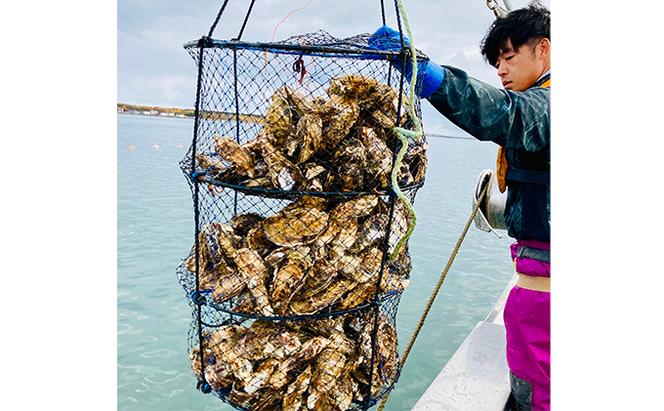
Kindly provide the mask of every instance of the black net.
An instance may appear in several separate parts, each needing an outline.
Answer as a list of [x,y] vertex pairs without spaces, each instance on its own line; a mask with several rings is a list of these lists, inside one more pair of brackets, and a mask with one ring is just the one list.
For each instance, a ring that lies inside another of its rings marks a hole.
[[[393,66],[394,59],[405,59],[405,53],[377,53],[367,47],[368,34],[341,41],[319,31],[277,43],[264,44],[207,40],[185,46],[199,66],[199,94],[194,143],[180,164],[194,191],[198,236],[191,251],[177,269],[178,278],[190,298],[195,315],[190,336],[190,362],[202,386],[240,410],[330,410],[367,409],[391,389],[399,374],[395,317],[399,298],[409,281],[411,264],[408,246],[395,250],[411,223],[407,210],[391,189],[390,176],[401,144],[392,127],[413,128],[406,112],[408,82]],[[412,203],[426,172],[426,141],[411,141],[397,175],[398,184]],[[417,99],[415,114],[421,118]]]

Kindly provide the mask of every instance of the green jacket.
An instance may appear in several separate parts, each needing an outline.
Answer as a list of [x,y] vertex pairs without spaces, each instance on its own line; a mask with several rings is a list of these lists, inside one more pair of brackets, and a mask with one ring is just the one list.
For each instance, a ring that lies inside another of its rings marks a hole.
[[[531,88],[523,92],[517,92],[499,89],[470,77],[463,71],[454,67],[444,66],[445,76],[441,85],[428,99],[434,107],[456,125],[479,140],[492,141],[505,148],[508,165],[508,192],[505,216],[509,236],[521,240],[533,239],[546,242],[550,241],[550,187],[548,176],[550,161],[550,90],[539,86],[549,79],[549,75],[542,78]],[[533,182],[531,178],[523,178],[524,174],[537,177],[537,182]]]

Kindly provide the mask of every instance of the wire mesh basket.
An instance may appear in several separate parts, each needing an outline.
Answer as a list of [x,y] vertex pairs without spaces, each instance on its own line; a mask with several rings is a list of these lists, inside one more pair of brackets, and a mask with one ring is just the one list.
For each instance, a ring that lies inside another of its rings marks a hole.
[[[395,59],[405,59],[407,52],[380,52],[368,47],[369,34],[341,40],[321,31],[271,44],[213,40],[208,37],[184,45],[199,66],[194,141],[180,165],[192,188],[196,221],[194,245],[177,270],[178,278],[191,301],[194,317],[189,340],[191,364],[203,392],[211,392],[238,409],[265,410],[328,410],[367,409],[392,388],[399,374],[395,316],[400,296],[409,283],[411,264],[408,247],[396,248],[412,222],[405,206],[397,198],[389,181],[401,143],[391,129],[396,126],[413,128],[405,109],[409,87],[403,75],[392,66]],[[426,172],[426,140],[411,140],[401,166],[395,171],[397,183],[412,203]],[[418,100],[414,112],[421,118]],[[427,57],[417,56],[426,65]]]

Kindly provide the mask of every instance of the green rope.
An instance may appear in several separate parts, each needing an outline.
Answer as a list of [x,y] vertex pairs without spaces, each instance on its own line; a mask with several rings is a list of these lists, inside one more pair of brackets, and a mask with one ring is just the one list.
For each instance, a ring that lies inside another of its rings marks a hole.
[[397,0],[398,5],[408,37],[411,40],[409,45],[412,69],[410,81],[409,98],[408,97],[407,111],[414,125],[415,130],[409,130],[399,127],[395,127],[392,129],[401,142],[401,147],[397,155],[391,174],[391,179],[392,189],[397,197],[405,207],[409,215],[408,225],[408,229],[404,235],[398,242],[389,260],[390,263],[395,259],[403,246],[412,234],[415,228],[417,222],[415,210],[409,200],[400,189],[397,179],[399,170],[408,147],[408,138],[417,139],[421,138],[424,134],[419,120],[415,111],[415,87],[417,76],[417,57],[413,38],[403,0]]

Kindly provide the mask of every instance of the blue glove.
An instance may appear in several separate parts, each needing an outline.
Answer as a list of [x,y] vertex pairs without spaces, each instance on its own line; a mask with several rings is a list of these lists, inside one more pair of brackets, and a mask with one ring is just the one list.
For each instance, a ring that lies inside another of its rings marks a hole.
[[[441,85],[445,75],[444,69],[440,66],[430,61],[427,62],[418,62],[418,80],[421,80],[422,84],[421,92],[418,94],[423,98],[429,98]],[[401,42],[399,32],[385,25],[379,28],[368,40],[369,47],[376,50],[387,51],[401,51]],[[401,59],[395,59],[391,62],[397,70],[402,71],[408,80],[412,74],[412,63],[410,59],[406,60],[405,69]],[[405,48],[410,46],[409,39],[404,35],[403,39]]]

